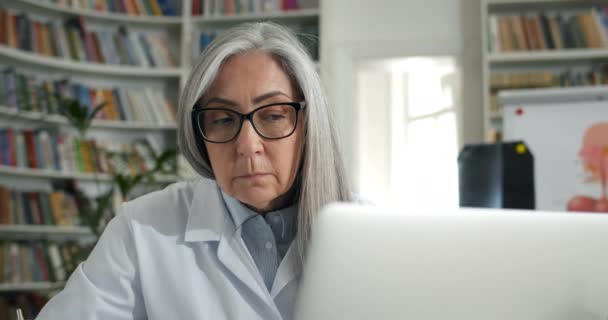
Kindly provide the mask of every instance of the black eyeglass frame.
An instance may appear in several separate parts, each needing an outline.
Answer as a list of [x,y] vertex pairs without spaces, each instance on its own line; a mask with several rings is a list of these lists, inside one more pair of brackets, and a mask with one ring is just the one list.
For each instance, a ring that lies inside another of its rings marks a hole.
[[[198,104],[194,106],[191,112],[192,125],[194,130],[199,133],[204,140],[211,143],[227,143],[232,141],[238,137],[243,126],[244,121],[248,120],[258,135],[265,139],[274,140],[284,139],[292,135],[295,131],[297,127],[299,118],[299,111],[305,109],[306,105],[306,101],[301,101],[299,102],[283,102],[264,105],[257,108],[246,114],[243,114],[234,110],[226,108],[206,108]],[[279,105],[288,105],[294,108],[296,112],[295,124],[291,132],[284,136],[276,138],[267,137],[260,132],[253,121],[253,115],[260,110],[269,107],[276,106]],[[231,139],[223,141],[214,141],[207,138],[201,125],[198,120],[198,117],[201,112],[210,110],[217,110],[230,112],[238,115],[240,120],[239,128],[235,134]]]

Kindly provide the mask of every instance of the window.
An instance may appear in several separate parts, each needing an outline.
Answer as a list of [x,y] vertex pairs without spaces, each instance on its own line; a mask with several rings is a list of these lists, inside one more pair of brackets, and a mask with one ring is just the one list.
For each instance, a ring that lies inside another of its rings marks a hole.
[[359,147],[360,166],[358,182],[359,192],[365,197],[377,203],[388,203],[409,207],[442,208],[458,206],[458,173],[457,160],[459,143],[457,113],[459,87],[457,67],[454,58],[420,57],[413,57],[372,64],[368,63],[364,71],[359,73],[360,149]]

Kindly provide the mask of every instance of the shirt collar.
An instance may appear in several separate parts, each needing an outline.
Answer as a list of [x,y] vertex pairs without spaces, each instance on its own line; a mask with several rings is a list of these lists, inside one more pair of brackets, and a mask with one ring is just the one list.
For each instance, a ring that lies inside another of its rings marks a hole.
[[[236,199],[230,196],[223,192],[221,192],[222,198],[223,198],[229,213],[234,223],[237,230],[249,219],[258,215],[258,214],[246,206]],[[297,203],[288,207],[273,211],[267,212],[263,215],[267,222],[270,221],[267,219],[276,216],[282,216],[283,219],[290,220],[295,220],[297,216],[298,207]]]

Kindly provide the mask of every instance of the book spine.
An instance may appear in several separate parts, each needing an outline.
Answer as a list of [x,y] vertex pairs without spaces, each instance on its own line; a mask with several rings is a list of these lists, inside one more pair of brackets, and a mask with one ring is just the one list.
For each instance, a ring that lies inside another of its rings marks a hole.
[[33,133],[35,152],[35,159],[36,157],[37,168],[41,169],[45,169],[46,168],[46,164],[44,161],[43,153],[40,138],[40,131],[37,131]]
[[0,224],[9,224],[11,219],[10,219],[12,211],[11,191],[5,187],[1,186],[0,187]]
[[8,165],[13,166],[17,166],[17,156],[15,136],[15,130],[12,128],[8,128],[7,131],[7,145],[9,156],[9,161]]
[[0,129],[0,164],[4,165],[8,165],[9,161],[8,143],[7,130],[5,129]]
[[7,11],[0,8],[0,28],[1,26],[0,33],[0,44],[7,45],[8,45],[7,33],[8,29],[7,26],[9,18],[8,15]]
[[131,114],[130,116],[130,112],[131,111],[126,108],[130,108],[123,102],[120,91],[123,89],[119,89],[115,88],[110,91],[112,95],[113,101],[114,101],[116,106],[119,113],[119,119],[123,121],[132,121]]
[[27,166],[30,168],[38,168],[38,165],[36,159],[36,152],[34,135],[33,131],[28,129],[29,130],[24,130],[24,134],[26,146],[27,158]]
[[151,53],[151,49],[149,44],[146,39],[144,34],[143,33],[139,33],[138,35],[139,41],[143,50],[146,56],[149,66],[154,67],[158,65],[155,62]]

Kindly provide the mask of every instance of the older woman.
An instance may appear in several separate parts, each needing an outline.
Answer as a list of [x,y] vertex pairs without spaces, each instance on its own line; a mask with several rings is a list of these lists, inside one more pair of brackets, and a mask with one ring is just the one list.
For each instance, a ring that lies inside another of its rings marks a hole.
[[180,100],[178,120],[178,136],[181,152],[203,178],[192,182],[181,182],[124,204],[120,212],[109,224],[90,256],[71,276],[64,290],[51,300],[40,313],[38,319],[214,319],[285,319],[291,316],[302,263],[311,224],[321,207],[332,201],[348,201],[350,197],[335,132],[317,73],[306,51],[289,30],[272,23],[243,24],[224,33],[208,47],[194,67]]

